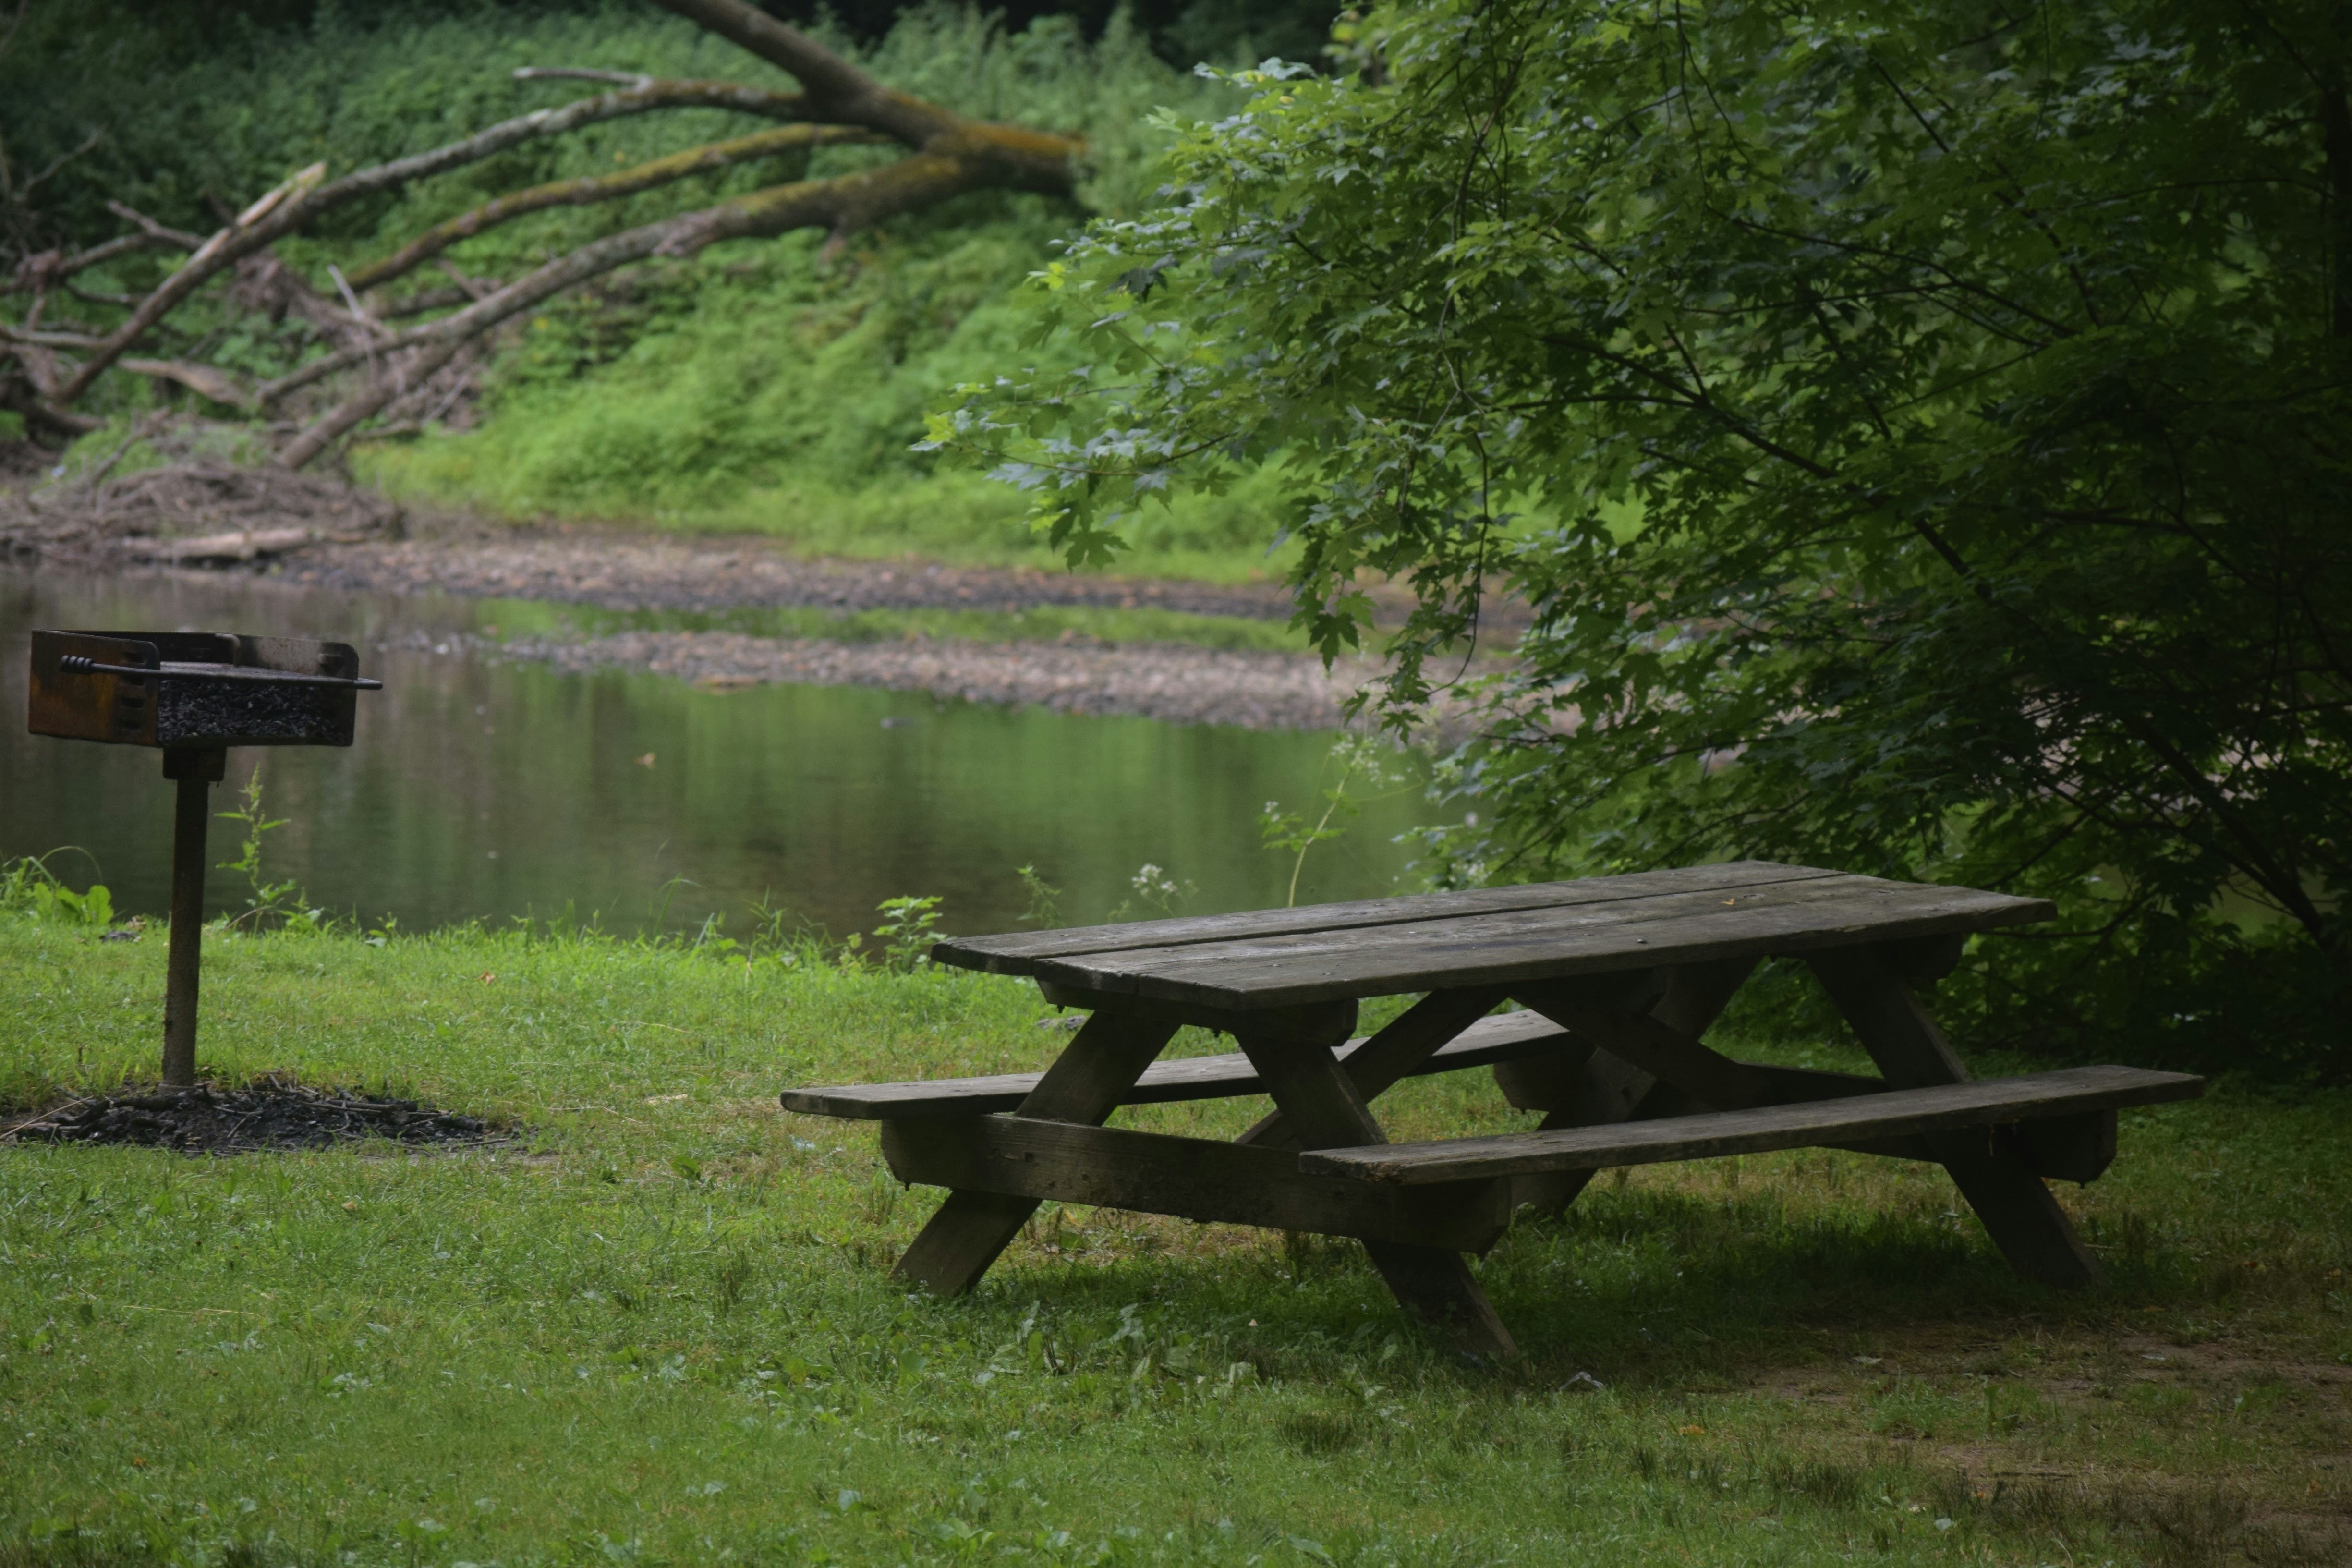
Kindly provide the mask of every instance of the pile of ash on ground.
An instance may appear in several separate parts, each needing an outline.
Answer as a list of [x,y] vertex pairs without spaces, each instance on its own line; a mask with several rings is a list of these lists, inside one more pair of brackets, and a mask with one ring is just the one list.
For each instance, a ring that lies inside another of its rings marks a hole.
[[68,1101],[6,1129],[5,1137],[16,1142],[132,1144],[215,1154],[277,1150],[319,1149],[376,1137],[408,1145],[481,1145],[509,1141],[514,1133],[477,1118],[397,1098],[373,1098],[348,1089],[315,1089],[281,1079],[263,1079],[238,1089],[204,1083],[189,1089],[131,1090]]

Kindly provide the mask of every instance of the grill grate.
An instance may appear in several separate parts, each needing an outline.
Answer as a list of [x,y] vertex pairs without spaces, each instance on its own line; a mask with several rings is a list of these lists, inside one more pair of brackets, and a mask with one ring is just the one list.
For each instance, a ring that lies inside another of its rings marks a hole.
[[382,685],[360,676],[358,651],[347,643],[213,632],[35,630],[32,636],[27,727],[34,734],[161,749],[164,776],[177,784],[162,1075],[165,1086],[184,1087],[194,1083],[196,1013],[210,784],[225,777],[226,747],[247,745],[352,745],[358,693]]

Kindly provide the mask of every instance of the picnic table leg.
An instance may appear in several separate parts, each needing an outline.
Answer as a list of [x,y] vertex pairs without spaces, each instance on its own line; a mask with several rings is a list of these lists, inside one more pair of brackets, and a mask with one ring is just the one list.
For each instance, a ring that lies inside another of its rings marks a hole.
[[[1108,1120],[1176,1031],[1176,1024],[1098,1010],[1091,1016],[1018,1108],[1018,1115],[1098,1126]],[[972,1287],[1034,1213],[1040,1199],[970,1191],[953,1191],[898,1261],[895,1273],[941,1295],[956,1295]]]
[[[1239,1032],[1236,1037],[1281,1113],[1288,1140],[1307,1150],[1383,1143],[1385,1136],[1333,1048],[1347,1038],[1346,1026],[1326,1038],[1313,1035],[1278,1036]],[[1517,1347],[1459,1253],[1437,1247],[1367,1240],[1362,1243],[1382,1278],[1402,1306],[1451,1334],[1467,1350],[1503,1358],[1517,1357]]]
[[[1344,1071],[1360,1100],[1368,1102],[1388,1090],[1507,996],[1506,987],[1488,986],[1430,993],[1370,1038],[1344,1062]],[[1259,1120],[1234,1140],[1238,1143],[1276,1148],[1298,1148],[1297,1135],[1278,1108]]]
[[[1678,1112],[1689,1101],[1681,1091],[1606,1051],[1594,1051],[1576,1068],[1561,1103],[1539,1122],[1539,1130],[1612,1124]],[[1695,1039],[1712,1025],[1756,966],[1752,959],[1677,966],[1670,974],[1665,993],[1650,1010],[1650,1016]],[[1515,1204],[1531,1205],[1545,1213],[1563,1213],[1599,1173],[1586,1170],[1538,1173],[1516,1179]]]
[[[1939,1135],[1933,1141],[1936,1152],[2007,1260],[2020,1275],[2064,1289],[2100,1283],[2103,1273],[2042,1178],[2023,1160],[1979,1131]],[[1813,954],[1808,962],[1888,1081],[1900,1089],[1968,1081],[1969,1075],[1944,1036],[1883,952],[1860,946]]]

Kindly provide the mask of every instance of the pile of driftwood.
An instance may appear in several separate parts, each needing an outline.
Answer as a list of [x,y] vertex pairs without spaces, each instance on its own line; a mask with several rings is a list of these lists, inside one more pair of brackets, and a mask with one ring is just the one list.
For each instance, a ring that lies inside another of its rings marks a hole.
[[[96,567],[143,561],[162,564],[213,565],[254,562],[321,542],[399,537],[403,510],[383,497],[324,473],[294,471],[275,464],[238,463],[218,454],[224,431],[202,422],[150,416],[110,451],[79,473],[39,472],[31,485],[0,483],[0,556],[34,555],[54,564]],[[136,447],[167,461],[121,473],[123,458]]]
[[[131,374],[170,384],[249,416],[277,466],[302,469],[368,420],[383,428],[416,428],[441,419],[465,393],[488,335],[556,295],[641,261],[693,256],[718,241],[822,228],[835,249],[855,230],[992,186],[1069,195],[1082,142],[1071,136],[976,121],[890,88],[744,0],[655,0],[797,79],[796,93],[717,80],[667,79],[610,70],[531,68],[516,78],[593,80],[611,90],[519,116],[439,148],[343,174],[313,164],[258,197],[208,236],[175,229],[118,201],[108,205],[128,231],[84,248],[52,247],[17,258],[0,291],[29,301],[0,324],[0,405],[47,441],[102,427],[79,405],[104,376]],[[387,255],[352,258],[310,278],[282,263],[270,247],[345,205],[474,163],[520,144],[607,121],[676,109],[717,109],[780,124],[605,174],[560,181],[507,194],[411,237]],[[778,182],[758,191],[600,237],[509,279],[470,277],[444,253],[467,237],[537,211],[623,199],[731,166],[766,164]],[[207,339],[176,330],[173,314],[208,289],[232,308],[305,322],[311,353],[267,381],[202,358]],[[90,268],[146,249],[183,258],[146,295],[111,295],[82,285]],[[806,178],[813,151],[843,144],[896,146],[901,156],[829,177]],[[167,507],[229,481],[192,472],[159,504]],[[396,293],[392,288],[429,264],[446,282]]]

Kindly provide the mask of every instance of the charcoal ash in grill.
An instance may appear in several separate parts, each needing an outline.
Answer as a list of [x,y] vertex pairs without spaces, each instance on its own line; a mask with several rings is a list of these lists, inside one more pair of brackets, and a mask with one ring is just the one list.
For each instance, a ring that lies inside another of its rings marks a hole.
[[157,704],[157,731],[166,745],[195,737],[233,737],[247,741],[295,739],[322,744],[348,743],[351,724],[349,690],[289,682],[187,680],[165,679]]
[[478,1118],[399,1098],[373,1096],[347,1088],[317,1089],[279,1079],[264,1079],[237,1089],[203,1083],[189,1089],[138,1089],[70,1101],[20,1122],[5,1134],[11,1141],[140,1145],[189,1152],[221,1154],[277,1150],[316,1150],[375,1137],[411,1146],[478,1146],[510,1141],[514,1132]]

